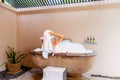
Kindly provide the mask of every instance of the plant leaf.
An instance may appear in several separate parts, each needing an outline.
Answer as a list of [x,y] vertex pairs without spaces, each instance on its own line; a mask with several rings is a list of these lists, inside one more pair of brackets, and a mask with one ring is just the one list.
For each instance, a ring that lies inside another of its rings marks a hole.
[[16,63],[20,62],[23,58],[27,56],[27,54],[24,54],[24,53],[20,55],[16,58]]

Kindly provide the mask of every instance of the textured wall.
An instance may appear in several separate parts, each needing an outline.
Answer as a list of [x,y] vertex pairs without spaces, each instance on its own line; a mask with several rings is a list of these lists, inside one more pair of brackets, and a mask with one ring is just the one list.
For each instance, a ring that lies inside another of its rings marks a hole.
[[0,5],[0,65],[6,62],[6,57],[5,50],[7,49],[7,45],[8,46],[16,47],[16,20],[17,22],[16,17],[16,13],[15,13],[8,9]]
[[97,52],[97,55],[94,67],[93,67],[89,73],[94,73],[106,75],[115,76],[119,75],[120,69],[120,62],[119,64],[120,59],[119,56],[120,56],[119,52],[120,44],[120,35],[119,37],[120,31],[119,32],[120,28],[120,7],[112,7],[110,8],[106,8],[98,9],[100,8],[88,9],[73,9],[75,8],[68,10],[47,10],[32,12],[20,13],[18,16],[18,33],[17,37],[18,41],[17,43],[18,45],[18,49],[27,51],[34,48],[39,47],[40,47],[41,43],[39,39],[40,36],[42,36],[43,31],[47,29],[50,29],[56,32],[60,33],[64,35],[64,37],[71,38],[74,42],[78,42],[83,43],[85,37],[86,38],[88,36],[93,36],[97,39],[95,40],[99,43],[96,45],[85,45],[85,46],[94,50]]

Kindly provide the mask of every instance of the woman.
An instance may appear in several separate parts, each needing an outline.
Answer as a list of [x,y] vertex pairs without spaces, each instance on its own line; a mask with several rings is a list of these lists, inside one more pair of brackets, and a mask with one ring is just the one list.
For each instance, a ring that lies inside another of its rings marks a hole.
[[62,35],[52,32],[54,31],[49,30],[45,30],[43,35],[43,39],[42,50],[42,55],[44,58],[48,58],[48,54],[50,53],[54,53],[54,50],[57,45],[62,41],[63,37]]

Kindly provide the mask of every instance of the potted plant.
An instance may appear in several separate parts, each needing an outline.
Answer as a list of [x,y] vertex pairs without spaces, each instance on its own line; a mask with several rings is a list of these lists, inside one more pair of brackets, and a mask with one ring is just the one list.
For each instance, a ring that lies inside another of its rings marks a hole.
[[6,52],[8,61],[7,66],[8,71],[13,74],[20,71],[21,65],[20,61],[26,56],[27,56],[27,54],[21,53],[19,52],[21,51],[16,51],[14,48],[8,47],[8,50]]

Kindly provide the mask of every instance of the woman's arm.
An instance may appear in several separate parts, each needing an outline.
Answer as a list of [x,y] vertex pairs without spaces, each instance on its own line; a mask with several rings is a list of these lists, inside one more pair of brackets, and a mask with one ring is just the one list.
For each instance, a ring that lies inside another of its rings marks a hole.
[[52,40],[52,45],[54,49],[58,43],[59,44],[63,39],[63,35],[52,32],[50,32],[50,36],[51,35],[55,37],[57,38],[54,40]]

